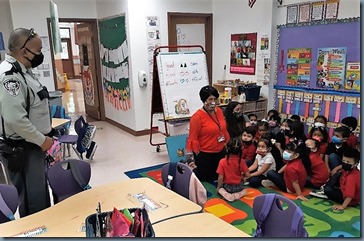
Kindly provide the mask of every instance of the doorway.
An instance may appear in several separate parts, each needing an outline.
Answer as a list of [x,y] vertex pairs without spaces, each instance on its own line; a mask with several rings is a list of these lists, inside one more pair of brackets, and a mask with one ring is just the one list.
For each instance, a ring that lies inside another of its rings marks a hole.
[[212,19],[212,14],[194,13],[174,13],[168,12],[168,42],[170,46],[181,45],[199,45],[203,46],[206,53],[207,66],[208,70],[209,79],[209,83],[212,84]]
[[[59,20],[60,26],[67,23],[75,27],[68,29],[70,31],[69,38],[65,37],[61,34],[62,53],[56,55],[54,54],[52,37],[49,38],[51,48],[51,56],[52,60],[55,89],[65,91],[67,88],[70,81],[77,81],[82,82],[83,102],[85,114],[92,119],[99,120],[105,120],[105,113],[103,99],[102,84],[99,48],[98,41],[97,19],[84,19],[60,18]],[[51,36],[50,18],[47,19],[49,36]],[[72,48],[77,45],[77,52],[78,56],[73,53]],[[60,29],[63,33],[68,31],[61,28]],[[71,38],[72,34],[75,36]]]

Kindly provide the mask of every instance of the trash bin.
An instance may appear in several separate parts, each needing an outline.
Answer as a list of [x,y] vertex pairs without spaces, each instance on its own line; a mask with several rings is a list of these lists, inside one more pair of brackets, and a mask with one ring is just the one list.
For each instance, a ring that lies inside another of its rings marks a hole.
[[246,99],[246,101],[254,101],[259,100],[260,94],[260,92],[261,86],[254,84],[248,84],[244,85],[238,86],[238,94],[245,93]]
[[49,96],[50,96],[49,100],[50,102],[50,106],[55,105],[63,106],[62,105],[62,91],[49,91]]

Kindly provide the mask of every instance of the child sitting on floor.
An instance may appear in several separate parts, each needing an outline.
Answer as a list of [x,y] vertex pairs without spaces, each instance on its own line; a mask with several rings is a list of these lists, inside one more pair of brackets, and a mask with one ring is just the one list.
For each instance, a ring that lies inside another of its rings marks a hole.
[[218,179],[217,190],[219,194],[223,196],[227,201],[233,201],[239,199],[245,195],[246,191],[244,188],[244,178],[249,178],[249,173],[248,168],[246,164],[242,159],[242,142],[240,138],[233,138],[229,140],[226,146],[227,153],[226,157],[220,160],[217,170],[218,175],[219,173]]
[[344,151],[349,148],[347,144],[346,145],[346,141],[350,134],[350,130],[346,127],[344,126],[340,126],[342,127],[338,127],[334,130],[334,134],[332,137],[332,141],[328,144],[325,156],[325,163],[327,168],[330,173],[330,175],[334,175],[335,173],[341,169],[341,164]]
[[322,158],[321,157],[319,152],[320,142],[317,140],[311,139],[307,139],[305,142],[307,148],[309,159],[311,163],[311,167],[309,171],[306,183],[306,186],[313,188],[319,189],[320,187],[326,183],[329,178],[329,173]]
[[301,194],[307,178],[307,173],[305,168],[300,158],[299,147],[295,142],[291,142],[286,145],[286,149],[283,153],[283,159],[288,163],[277,172],[273,171],[268,171],[267,176],[268,180],[263,180],[262,183],[263,187],[276,186],[281,190],[285,192],[292,193],[296,193],[298,199],[305,201],[309,200]]
[[251,165],[255,159],[256,151],[256,147],[254,141],[253,143],[253,139],[256,133],[256,131],[255,127],[251,126],[248,126],[244,131],[242,135],[242,159],[248,164],[246,165]]
[[267,139],[263,137],[258,142],[256,152],[256,156],[255,160],[252,165],[249,166],[250,178],[246,181],[248,181],[250,186],[256,188],[260,186],[261,186],[261,181],[265,179],[266,179],[266,175],[269,170],[276,170],[276,163],[274,158],[271,152],[273,146],[270,139]]
[[346,142],[349,147],[354,149],[357,147],[358,143],[358,138],[354,135],[353,131],[357,128],[358,122],[356,118],[352,116],[347,116],[349,117],[346,117],[341,120],[341,124],[342,126],[346,126],[350,131],[350,134]]
[[342,166],[342,170],[330,178],[330,179],[326,184],[324,188],[324,194],[331,200],[338,203],[338,204],[333,205],[332,210],[344,210],[348,206],[354,206],[360,203],[360,172],[357,167],[360,159],[360,152],[356,149],[348,149],[343,153]]

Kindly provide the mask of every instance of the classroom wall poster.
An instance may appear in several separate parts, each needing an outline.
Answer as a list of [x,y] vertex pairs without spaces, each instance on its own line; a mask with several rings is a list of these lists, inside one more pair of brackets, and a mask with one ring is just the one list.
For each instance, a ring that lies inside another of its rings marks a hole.
[[340,0],[327,0],[326,2],[325,15],[325,19],[328,20],[333,20],[337,19],[338,15],[339,4]]
[[287,16],[286,23],[289,24],[293,24],[297,23],[298,11],[298,6],[296,5],[292,5],[294,6],[288,6],[287,9]]
[[314,2],[310,5],[312,6],[311,13],[311,21],[319,21],[323,20],[324,6],[324,2],[322,1],[318,2]]
[[251,75],[255,75],[256,63],[256,59],[257,37],[257,33],[248,33],[246,34],[232,34],[231,37],[230,73],[242,74]]
[[146,19],[146,24],[147,40],[148,56],[149,76],[149,82],[152,83],[153,73],[153,61],[154,51],[157,47],[161,46],[160,25],[160,21],[158,16],[147,16]]
[[310,11],[311,9],[310,4],[301,4],[300,6],[299,4],[299,9],[298,22],[301,23],[305,23],[310,21]]
[[312,56],[310,48],[292,48],[287,50],[287,71],[286,84],[290,86],[294,86],[309,87],[310,83],[310,68],[311,60]]
[[343,88],[345,73],[345,68],[347,48],[345,47],[340,47],[336,48],[318,48],[317,71],[317,84],[316,82],[317,87],[335,89],[339,89]]
[[348,62],[346,68],[345,87],[345,89],[350,90],[355,90],[360,91],[360,62]]

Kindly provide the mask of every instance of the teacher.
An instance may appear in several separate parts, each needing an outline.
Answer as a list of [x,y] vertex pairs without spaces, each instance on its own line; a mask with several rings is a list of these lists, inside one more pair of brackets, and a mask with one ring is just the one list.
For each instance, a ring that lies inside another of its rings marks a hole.
[[219,162],[225,155],[225,145],[229,139],[229,135],[227,131],[226,123],[224,117],[223,112],[220,108],[216,108],[216,102],[219,96],[218,90],[208,85],[203,87],[202,87],[199,93],[203,106],[195,112],[191,118],[190,123],[189,135],[187,143],[187,150],[193,152],[195,161],[196,168],[193,170],[200,181],[212,181],[217,180],[218,175],[216,172]]

